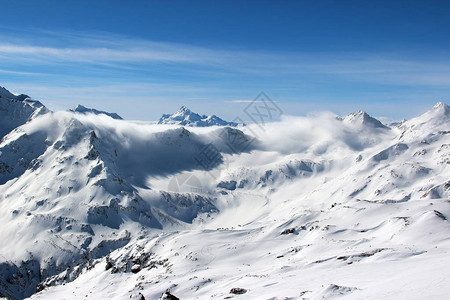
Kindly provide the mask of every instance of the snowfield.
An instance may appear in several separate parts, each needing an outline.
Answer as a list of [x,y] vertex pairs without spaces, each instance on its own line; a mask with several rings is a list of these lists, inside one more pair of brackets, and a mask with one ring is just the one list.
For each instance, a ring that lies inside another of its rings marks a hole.
[[[446,104],[440,102],[420,116],[390,127],[360,111],[341,118],[331,113],[323,113],[305,117],[284,116],[280,122],[231,127],[213,126],[185,128],[176,124],[139,124],[110,117],[104,113],[50,112],[41,104],[25,96],[16,96],[3,89],[1,96],[1,132],[6,131],[0,145],[0,285],[0,296],[12,299],[243,299],[447,299],[450,291],[450,111]],[[171,122],[190,119],[166,117]]]

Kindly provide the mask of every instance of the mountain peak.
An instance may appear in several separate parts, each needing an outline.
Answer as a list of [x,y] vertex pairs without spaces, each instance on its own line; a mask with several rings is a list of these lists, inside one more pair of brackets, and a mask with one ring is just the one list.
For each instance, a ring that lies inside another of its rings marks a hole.
[[447,131],[448,129],[448,123],[450,116],[450,107],[446,104],[442,102],[438,102],[426,112],[419,116],[402,123],[400,127],[403,131],[401,138],[405,141],[405,140],[417,138],[418,136],[422,136],[430,132]]
[[16,95],[11,92],[4,87],[1,87],[0,85],[0,98],[5,98],[11,100],[22,101],[28,98],[31,98],[27,95],[23,94]]
[[438,102],[428,111],[430,112],[434,112],[440,114],[446,115],[450,115],[450,108],[446,103],[442,102]]
[[73,110],[73,111],[80,112],[86,111],[88,108],[80,104],[78,104]]
[[446,120],[450,115],[450,108],[446,103],[442,102],[438,102],[432,107],[427,111],[425,113],[418,117],[413,119],[413,120],[417,120],[420,122],[439,122],[439,120]]
[[88,108],[80,104],[78,104],[75,108],[68,110],[73,112],[85,114],[90,113],[98,115],[103,114],[108,116],[114,119],[117,119],[122,120],[122,116],[121,118],[117,113],[111,113],[94,109]]
[[187,112],[192,112],[188,107],[183,105],[183,107],[182,105],[178,111]]
[[448,107],[448,105],[446,103],[442,102],[438,102],[432,107],[435,109],[443,107]]
[[374,118],[368,114],[364,111],[360,110],[358,110],[344,117],[343,120],[344,124],[354,126],[361,127],[365,127],[380,128],[387,129],[388,127],[384,125],[378,120]]
[[220,126],[237,126],[237,123],[232,122],[228,122],[214,115],[209,116],[203,115],[198,114],[190,110],[190,109],[183,105],[178,111],[171,115],[169,114],[164,114],[159,120],[158,124],[169,124],[187,126],[197,127]]
[[17,95],[12,93],[4,87],[0,87],[0,139],[3,137],[15,128],[24,124],[28,121],[37,116],[48,112],[48,109],[43,104],[38,101],[31,99],[28,95],[22,94]]

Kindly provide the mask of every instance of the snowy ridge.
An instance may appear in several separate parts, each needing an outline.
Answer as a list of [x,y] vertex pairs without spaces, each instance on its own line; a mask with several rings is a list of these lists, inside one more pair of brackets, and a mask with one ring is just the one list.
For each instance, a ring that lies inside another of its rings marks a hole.
[[[229,128],[221,128],[205,135],[198,135],[182,128],[159,131],[147,126],[126,124],[124,128],[118,121],[107,118],[93,118],[88,115],[58,112],[45,115],[21,126],[9,134],[0,145],[0,187],[3,194],[0,207],[5,209],[0,215],[8,225],[3,228],[3,236],[22,236],[21,251],[11,251],[5,244],[0,251],[8,260],[0,264],[6,275],[20,271],[29,259],[44,278],[60,273],[69,265],[86,265],[93,259],[103,256],[130,241],[128,226],[159,229],[175,226],[182,227],[188,226],[199,214],[218,212],[208,195],[175,193],[171,191],[152,190],[146,181],[149,176],[171,174],[185,170],[201,168],[194,157],[213,141],[223,153],[232,153],[229,148],[232,144],[224,143],[223,134],[232,134],[237,142],[248,138],[242,132]],[[34,277],[19,283],[0,280],[1,293],[14,298],[31,295],[39,282]],[[20,189],[20,200],[10,203]],[[23,218],[27,219],[29,227],[23,224]]]
[[225,121],[218,117],[214,115],[208,116],[204,115],[200,115],[193,112],[185,106],[182,106],[178,111],[171,115],[169,114],[164,114],[159,120],[158,124],[170,124],[177,125],[198,127],[219,126],[237,126],[238,124],[234,122],[229,122]]
[[[206,195],[180,194],[163,191],[153,191],[146,185],[145,178],[153,174],[161,175],[198,167],[192,157],[206,145],[202,138],[182,128],[159,132],[148,132],[145,136],[119,137],[110,132],[115,129],[115,123],[99,128],[87,118],[79,118],[63,112],[43,116],[34,123],[28,123],[11,134],[0,146],[0,182],[3,194],[1,205],[5,210],[3,216],[8,225],[3,230],[4,236],[22,235],[22,251],[9,252],[7,244],[0,251],[14,262],[32,254],[32,259],[45,275],[53,275],[63,270],[69,265],[84,263],[89,259],[101,257],[130,240],[124,232],[123,224],[132,223],[151,228],[161,229],[166,226],[189,224],[200,213],[218,211]],[[22,197],[11,206],[9,199],[14,197],[19,189]],[[6,288],[7,292],[25,296],[30,290],[22,290],[24,294]],[[29,219],[27,223],[35,229],[22,225],[23,218]],[[104,237],[99,241],[98,227]],[[114,230],[120,230],[123,234],[115,236]],[[128,140],[132,148],[122,145]],[[166,154],[165,159],[161,157],[162,152]],[[47,178],[41,182],[36,178]],[[41,238],[35,240],[36,235]]]
[[97,109],[88,108],[82,105],[78,104],[75,108],[71,109],[70,110],[70,111],[78,113],[86,114],[90,113],[98,115],[102,115],[100,114],[106,115],[114,119],[122,120],[122,116],[121,118],[117,113],[111,113],[103,111],[95,110]]
[[32,99],[28,96],[23,94],[15,95],[3,87],[0,86],[0,139],[3,137],[15,128],[25,123],[35,117],[39,115],[47,113],[49,110],[40,102]]
[[365,112],[363,111],[357,111],[353,113],[346,116],[342,119],[343,123],[347,125],[359,128],[368,128],[366,127],[375,128],[388,129],[390,128],[384,125],[378,120],[372,117]]
[[244,297],[250,299],[320,299],[324,298],[377,299],[384,295],[394,298],[445,298],[449,291],[445,280],[450,274],[450,263],[447,259],[450,247],[450,145],[449,106],[441,102],[424,114],[388,130],[362,113],[352,114],[345,122],[329,114],[308,118],[290,117],[281,122],[270,124],[255,137],[252,128],[190,128],[137,124],[101,116],[57,112],[38,115],[7,134],[0,144],[0,209],[1,235],[7,243],[0,244],[0,295],[13,299],[75,299],[86,298],[131,299],[162,299],[171,295],[184,299],[216,299]]
[[8,90],[5,88],[0,86],[0,98],[4,98],[6,99],[18,101],[22,101],[28,98],[30,98],[29,96],[24,94],[16,95],[12,93]]
[[[448,124],[450,119],[450,110],[449,106],[444,103],[440,102],[435,105],[429,110],[420,116],[404,122],[398,127],[403,131],[400,137],[401,140],[407,140],[431,137],[432,135],[444,133],[449,130]],[[434,129],[435,130],[430,130],[430,127]],[[442,131],[441,133],[438,131]]]

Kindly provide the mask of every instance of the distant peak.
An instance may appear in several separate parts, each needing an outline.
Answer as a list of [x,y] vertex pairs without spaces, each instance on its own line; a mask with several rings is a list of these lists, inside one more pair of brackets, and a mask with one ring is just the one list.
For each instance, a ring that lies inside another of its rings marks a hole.
[[441,110],[446,114],[448,114],[450,112],[450,108],[446,103],[442,102],[439,102],[437,103],[433,106],[431,110],[436,111],[441,111]]
[[353,121],[357,120],[361,120],[361,121],[372,117],[365,112],[366,111],[359,110],[352,113],[351,113],[343,118],[344,120]]
[[450,115],[450,108],[446,103],[442,102],[438,102],[430,109],[425,113],[424,112],[423,116],[428,116],[428,118],[445,117],[449,117]]
[[410,135],[411,138],[415,136],[419,135],[423,132],[436,129],[436,131],[441,131],[439,130],[448,131],[448,124],[450,117],[450,107],[446,103],[442,102],[438,102],[423,114],[417,117],[402,123],[400,128],[402,128],[403,132],[401,138]]
[[111,113],[94,109],[88,108],[80,104],[79,104],[74,108],[69,110],[73,112],[85,114],[90,113],[94,114],[99,115],[101,114],[106,115],[114,119],[118,119],[120,120],[122,119],[119,115],[115,113]]
[[158,124],[172,124],[176,125],[200,127],[213,126],[237,126],[237,123],[232,122],[228,122],[214,115],[209,116],[203,115],[198,114],[190,110],[190,109],[183,105],[176,113],[171,115],[169,114],[164,114],[159,120]]
[[359,117],[370,117],[365,111],[359,110],[357,111],[356,111],[350,114],[350,116]]
[[432,107],[435,109],[442,108],[440,107],[445,107],[448,105],[443,102],[438,102]]
[[183,106],[180,107],[176,113],[185,115],[196,114],[188,108],[189,107],[183,105]]
[[76,107],[73,109],[75,111],[88,109],[86,107],[80,104],[76,105],[78,106],[74,106]]
[[5,88],[0,86],[0,98],[4,98],[12,100],[23,101],[26,99],[30,98],[28,95],[22,94],[17,95],[11,92]]
[[76,105],[72,110],[71,108],[71,111],[76,112],[83,113],[92,112],[91,109],[88,108],[80,104]]
[[368,114],[365,111],[359,110],[348,115],[343,118],[343,122],[349,125],[366,126],[376,128],[382,128],[386,129],[388,128],[379,121]]

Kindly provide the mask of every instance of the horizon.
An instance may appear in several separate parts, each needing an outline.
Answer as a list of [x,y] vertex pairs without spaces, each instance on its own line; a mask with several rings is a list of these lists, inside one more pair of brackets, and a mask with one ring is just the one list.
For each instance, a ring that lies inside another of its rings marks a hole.
[[164,113],[174,113],[182,104],[205,115],[215,114],[226,120],[231,120],[263,91],[285,112],[299,116],[318,111],[331,111],[340,116],[362,109],[373,116],[397,120],[414,117],[439,102],[448,103],[450,70],[448,51],[450,44],[446,30],[450,24],[447,16],[450,11],[450,4],[410,1],[366,3],[351,1],[344,4],[328,1],[319,3],[286,1],[275,3],[267,1],[251,2],[226,1],[212,4],[198,1],[159,2],[155,1],[125,3],[120,1],[72,2],[32,1],[10,2],[1,0],[3,15],[0,21],[0,84],[15,93],[23,93],[41,101],[52,110],[67,110],[79,104],[104,111],[115,112],[128,120],[157,120]]
[[[313,111],[307,112],[302,115],[293,115],[287,114],[282,111],[281,110],[279,115],[268,119],[269,122],[273,122],[280,121],[284,116],[291,117],[307,117],[323,113],[331,113],[339,117],[343,118],[359,112],[363,112],[376,119],[386,125],[400,122],[417,117],[425,113],[441,104],[448,106],[447,102],[437,101],[431,106],[416,115],[409,118],[395,119],[383,116],[376,116],[371,114],[364,110],[358,109],[357,108],[350,112],[343,114],[337,114],[336,112],[329,110]],[[179,108],[172,112],[161,112],[160,116],[156,119],[131,119],[123,118],[124,121],[127,121],[139,123],[153,123],[157,122],[166,115],[171,116],[180,111],[187,110],[194,114],[197,114],[204,117],[213,116],[219,117],[221,119],[228,122],[234,122],[241,123],[240,121],[250,124],[259,122],[252,122],[251,118],[251,113],[248,114],[238,113],[233,120],[229,120],[220,116],[220,114],[214,113],[209,115],[205,114],[200,111],[195,111],[186,105],[182,104]],[[120,112],[100,110],[96,107],[91,106],[87,106],[81,103],[77,103],[74,107],[65,109],[53,110],[53,112],[66,111],[76,112],[76,108],[81,106],[81,108],[97,111],[97,113],[116,114],[120,117],[122,117]],[[28,96],[31,100],[38,101],[48,108],[44,100],[35,98],[25,93],[18,93],[9,90],[5,87],[0,85],[0,87],[6,90],[16,96],[23,95]],[[258,103],[258,100],[248,100],[250,101],[238,100],[247,105]],[[244,107],[243,111],[245,111]]]

